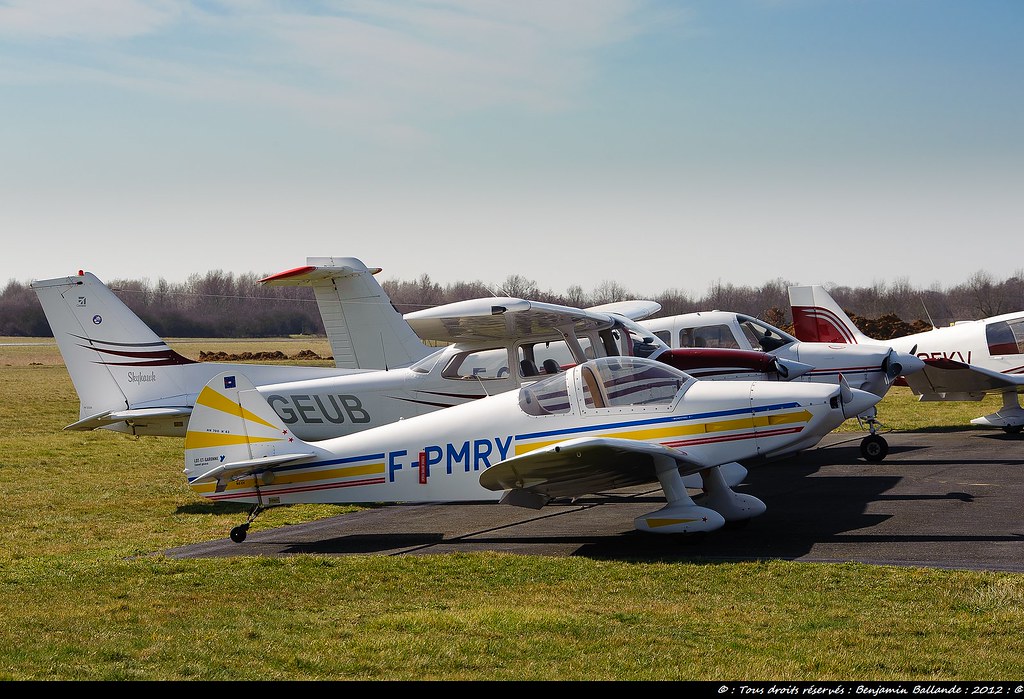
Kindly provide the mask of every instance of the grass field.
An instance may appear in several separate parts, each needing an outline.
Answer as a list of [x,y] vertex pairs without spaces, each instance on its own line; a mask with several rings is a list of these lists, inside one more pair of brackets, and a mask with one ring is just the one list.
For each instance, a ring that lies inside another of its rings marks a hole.
[[[180,438],[135,438],[106,431],[66,432],[61,429],[78,418],[78,399],[52,339],[28,347],[26,338],[0,338],[0,415],[6,428],[0,439],[0,472],[8,492],[0,517],[0,680],[866,680],[1020,680],[1024,672],[1024,575],[843,564],[759,563],[662,563],[533,557],[494,553],[399,557],[302,555],[281,559],[171,560],[159,554],[168,548],[223,537],[247,510],[244,506],[208,503],[185,486]],[[999,402],[919,405],[905,389],[894,389],[879,406],[882,420],[891,429],[963,429],[968,419],[996,409]],[[330,349],[321,337],[249,343],[203,340],[170,341],[179,352],[195,359],[200,351],[281,350],[290,356],[305,348],[327,357]],[[269,510],[255,521],[255,530],[345,513],[342,506],[299,506]]]

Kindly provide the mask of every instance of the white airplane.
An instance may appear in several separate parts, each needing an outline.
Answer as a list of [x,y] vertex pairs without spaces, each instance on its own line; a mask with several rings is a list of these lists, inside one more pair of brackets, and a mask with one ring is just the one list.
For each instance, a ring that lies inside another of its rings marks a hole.
[[[402,345],[408,355],[426,354],[437,348],[417,344],[425,340],[440,343],[461,342],[491,342],[496,339],[531,333],[531,325],[540,322],[552,327],[567,320],[555,316],[541,317],[540,312],[546,305],[517,298],[497,297],[468,300],[422,310],[399,316],[382,288],[369,275],[378,273],[380,268],[367,268],[359,259],[342,257],[308,257],[306,265],[265,277],[259,281],[268,286],[307,286],[313,289],[329,342],[336,357],[344,357],[346,361],[337,365],[352,368],[386,368],[394,359],[386,341],[373,346],[364,339],[362,352],[348,350],[355,337],[363,336],[362,328],[385,319],[391,329],[387,337],[402,336]],[[593,335],[580,336],[580,348],[567,348],[564,341],[546,345],[548,366],[544,372],[535,371],[526,364],[529,375],[555,371],[552,361],[562,367],[577,360],[573,357],[623,353],[655,357],[699,378],[735,378],[777,380],[791,380],[813,368],[799,362],[748,351],[723,352],[713,355],[689,351],[667,352],[672,349],[635,322],[660,311],[660,303],[632,300],[592,307],[584,311],[610,315],[618,320],[616,328],[598,338],[601,346],[595,355]],[[352,275],[354,269],[367,273],[358,292],[342,282]],[[495,309],[533,309],[530,314],[495,316]],[[632,350],[623,344],[620,329],[628,333],[633,342]],[[366,311],[367,306],[380,310],[375,317]],[[360,333],[353,333],[350,326],[360,327]]]
[[[552,500],[659,481],[667,499],[666,507],[634,519],[634,527],[648,532],[692,534],[714,530],[729,522],[744,522],[766,510],[760,499],[733,491],[722,465],[794,450],[817,442],[846,419],[862,413],[880,399],[874,394],[842,385],[764,381],[701,381],[656,360],[627,356],[610,356],[587,361],[505,393],[332,439],[308,442],[297,437],[241,368],[214,376],[197,398],[185,438],[185,474],[192,490],[209,500],[253,503],[247,522],[231,529],[231,540],[242,542],[253,519],[267,507],[300,503],[437,502],[490,501],[538,509]],[[703,493],[692,499],[683,476],[698,476]]]
[[923,360],[924,369],[903,378],[920,401],[979,401],[989,393],[1002,394],[1003,406],[997,412],[970,420],[971,424],[1001,429],[1010,434],[1020,433],[1024,427],[1024,412],[1019,401],[1019,394],[1024,391],[1024,311],[957,323],[950,326],[887,340],[878,340],[865,336],[825,289],[819,285],[789,287],[789,293],[796,335],[802,339],[836,343],[862,344],[867,343],[884,344],[902,352],[912,354]]
[[[540,377],[540,365],[549,373],[586,360],[588,355],[629,354],[633,348],[629,334],[622,329],[621,315],[507,298],[462,302],[418,312],[413,320],[422,334],[448,344],[441,348],[426,346],[394,308],[368,268],[357,260],[346,258],[346,274],[333,277],[334,297],[346,300],[334,329],[333,345],[348,366],[380,360],[381,369],[319,368],[192,361],[174,351],[93,274],[81,272],[76,276],[34,281],[31,286],[37,294],[80,399],[79,420],[65,428],[76,430],[106,429],[144,436],[183,436],[197,396],[209,379],[224,371],[245,372],[267,398],[283,422],[300,438],[316,440],[339,436],[504,392]],[[637,314],[649,313],[659,305],[635,301],[631,306]],[[364,324],[372,330],[363,333],[353,323]],[[336,339],[339,333],[345,334],[344,348]]]
[[[925,364],[914,355],[878,342],[857,345],[841,343],[801,341],[783,330],[748,315],[723,311],[712,311],[641,320],[639,324],[672,348],[698,348],[709,356],[708,362],[715,363],[718,353],[742,350],[765,354],[776,359],[808,365],[811,369],[796,376],[794,380],[837,384],[843,379],[853,387],[873,393],[881,399],[900,376],[910,375],[922,370]],[[870,432],[860,443],[861,454],[867,461],[880,461],[888,454],[888,443],[878,432],[877,406],[873,405],[863,414],[856,417],[868,426]]]

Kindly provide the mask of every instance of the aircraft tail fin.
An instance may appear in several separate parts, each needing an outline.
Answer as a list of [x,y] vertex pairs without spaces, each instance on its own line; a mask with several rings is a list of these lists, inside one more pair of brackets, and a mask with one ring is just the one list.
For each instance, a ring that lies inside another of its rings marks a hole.
[[366,369],[384,369],[406,367],[438,349],[425,345],[397,310],[374,276],[380,268],[369,269],[359,259],[342,257],[309,257],[306,266],[280,272],[260,280],[265,285],[305,285],[313,288],[317,302],[337,366],[341,368]]
[[293,435],[246,376],[240,372],[226,371],[213,377],[205,386],[196,400],[185,437],[185,474],[191,487],[206,497],[224,491],[230,482],[256,477],[265,485],[273,481],[273,467],[295,462],[307,461],[316,455],[314,448]]
[[789,295],[794,325],[794,334],[800,340],[806,342],[822,342],[852,344],[871,344],[879,342],[862,333],[827,291],[820,284],[811,286],[789,286]]
[[77,276],[32,281],[31,287],[37,295],[80,400],[80,429],[91,429],[102,424],[104,416],[123,411],[159,399],[163,408],[184,407],[188,404],[182,384],[183,365],[196,363],[175,352],[159,337],[109,288],[91,273],[80,271]]

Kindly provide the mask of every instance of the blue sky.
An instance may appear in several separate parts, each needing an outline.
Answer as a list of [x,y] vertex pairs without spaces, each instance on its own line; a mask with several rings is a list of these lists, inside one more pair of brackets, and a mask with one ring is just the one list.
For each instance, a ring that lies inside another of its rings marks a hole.
[[948,288],[982,272],[999,281],[1024,272],[1024,2],[1017,0],[469,0],[288,2],[224,0],[0,0],[0,281],[57,277],[85,268],[101,277],[178,281],[209,271],[268,274],[304,264],[307,256],[353,256],[382,269],[381,279],[502,282],[513,273],[535,281],[541,290],[594,289],[611,280],[641,297],[675,289],[700,297],[714,284],[758,285],[775,280],[857,286],[905,282],[920,288]]

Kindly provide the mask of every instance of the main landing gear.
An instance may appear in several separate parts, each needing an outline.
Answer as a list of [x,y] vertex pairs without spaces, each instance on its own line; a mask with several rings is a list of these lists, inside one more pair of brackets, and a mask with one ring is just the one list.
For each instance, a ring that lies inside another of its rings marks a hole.
[[877,428],[881,424],[874,415],[862,419],[858,416],[858,420],[867,424],[870,434],[861,441],[860,448],[861,454],[866,461],[873,462],[879,462],[883,460],[888,453],[889,448],[887,442],[881,435],[877,434]]

